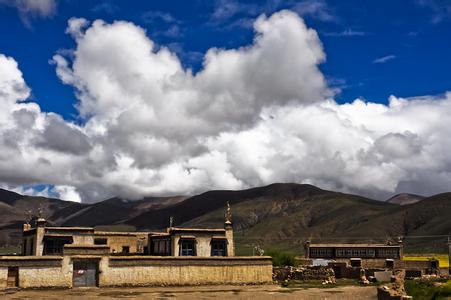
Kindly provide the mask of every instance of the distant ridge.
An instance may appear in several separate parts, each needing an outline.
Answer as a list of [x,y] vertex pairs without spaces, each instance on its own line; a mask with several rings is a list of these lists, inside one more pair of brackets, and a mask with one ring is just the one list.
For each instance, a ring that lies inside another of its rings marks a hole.
[[405,193],[400,193],[386,200],[386,202],[394,204],[402,205],[406,205],[416,203],[426,198],[425,196],[413,194]]

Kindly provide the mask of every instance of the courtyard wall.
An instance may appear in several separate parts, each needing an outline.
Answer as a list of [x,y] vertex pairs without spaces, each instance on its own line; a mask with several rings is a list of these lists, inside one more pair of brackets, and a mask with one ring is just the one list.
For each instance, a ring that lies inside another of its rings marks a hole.
[[270,257],[162,257],[140,256],[66,255],[64,256],[22,256],[0,257],[0,289],[7,289],[8,273],[8,267],[18,267],[18,288],[71,288],[73,275],[73,261],[83,259],[99,261],[98,274],[98,287],[125,286],[181,285],[237,284],[260,284],[272,282],[272,263]]

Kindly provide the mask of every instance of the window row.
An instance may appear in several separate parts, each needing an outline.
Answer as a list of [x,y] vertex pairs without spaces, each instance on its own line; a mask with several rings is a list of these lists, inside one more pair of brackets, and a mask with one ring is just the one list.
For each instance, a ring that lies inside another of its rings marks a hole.
[[336,248],[336,257],[374,257],[375,255],[375,250],[371,248],[365,249],[364,248],[358,249],[342,249],[338,248],[337,250]]
[[[171,239],[167,238],[168,239],[153,239],[151,242],[151,255],[166,256],[172,256],[172,246]],[[197,243],[195,239],[180,239],[178,245],[178,256],[197,256]],[[227,240],[212,240],[210,244],[211,248],[210,253],[211,256],[227,256]]]

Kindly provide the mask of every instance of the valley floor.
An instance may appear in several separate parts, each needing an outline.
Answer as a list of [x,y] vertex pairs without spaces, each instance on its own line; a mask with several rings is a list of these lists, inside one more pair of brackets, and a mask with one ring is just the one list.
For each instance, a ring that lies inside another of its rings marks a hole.
[[169,299],[173,298],[186,299],[292,299],[376,299],[376,286],[367,287],[351,286],[328,288],[284,288],[277,285],[265,285],[263,286],[207,286],[185,287],[154,287],[132,288],[99,288],[60,290],[25,290],[0,292],[0,298],[5,299],[76,299],[141,299]]

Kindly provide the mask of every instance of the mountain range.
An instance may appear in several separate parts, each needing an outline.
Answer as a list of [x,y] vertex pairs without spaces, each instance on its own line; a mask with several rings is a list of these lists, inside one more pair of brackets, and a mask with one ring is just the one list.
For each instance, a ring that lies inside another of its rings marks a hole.
[[210,228],[223,226],[225,208],[228,200],[231,204],[237,249],[239,254],[250,254],[255,246],[259,245],[265,249],[279,248],[301,253],[304,240],[335,242],[364,242],[371,241],[384,242],[401,236],[405,237],[406,248],[414,252],[425,251],[446,251],[446,236],[451,234],[451,193],[443,193],[429,197],[407,194],[401,194],[384,201],[370,199],[356,195],[330,191],[306,184],[276,183],[267,186],[235,191],[220,190],[210,191],[195,196],[149,197],[135,201],[118,198],[113,198],[93,204],[78,203],[43,197],[24,196],[10,191],[0,189],[0,245],[20,245],[21,228],[24,221],[37,214],[39,207],[50,225],[67,226],[94,226],[102,230],[161,230],[169,226],[169,220],[172,216],[176,226],[205,227]]

